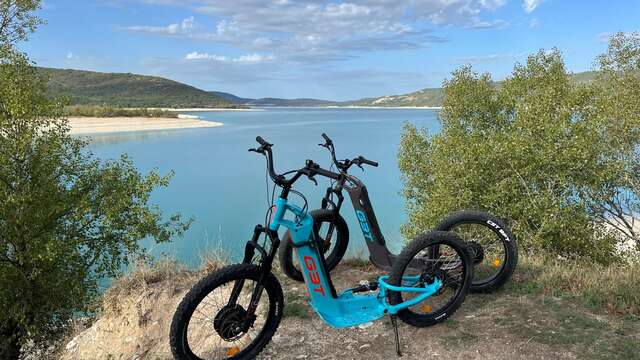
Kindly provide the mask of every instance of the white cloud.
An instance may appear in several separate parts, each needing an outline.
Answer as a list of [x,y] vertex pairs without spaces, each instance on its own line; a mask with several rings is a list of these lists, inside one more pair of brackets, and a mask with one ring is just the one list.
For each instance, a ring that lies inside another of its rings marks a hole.
[[597,41],[603,43],[608,43],[610,38],[612,34],[611,32],[601,32],[600,34],[599,32],[596,36]]
[[228,61],[228,58],[224,56],[214,55],[216,54],[213,55],[206,53],[191,52],[184,57],[185,60],[207,60],[224,61]]
[[325,11],[328,17],[344,17],[365,16],[369,15],[371,11],[369,7],[362,5],[358,5],[350,3],[344,3],[340,4],[328,4]]
[[79,56],[71,52],[68,52],[66,56],[66,59],[69,60],[78,60],[79,58]]
[[482,21],[480,20],[469,25],[468,27],[476,29],[481,29],[500,28],[504,28],[509,26],[509,23],[506,21],[498,19],[499,20],[489,21]]
[[534,18],[530,20],[529,25],[530,28],[538,28],[540,26],[540,22],[539,19],[535,18]]
[[523,0],[523,7],[525,11],[525,12],[530,13],[534,11],[537,7],[545,1],[546,0]]
[[446,41],[443,37],[434,34],[434,28],[441,26],[452,26],[477,29],[504,28],[510,24],[506,21],[486,14],[505,5],[506,0],[352,0],[324,2],[312,0],[287,1],[283,0],[235,0],[231,1],[209,0],[136,0],[150,4],[180,6],[216,19],[217,23],[199,27],[191,17],[191,26],[184,22],[161,26],[138,25],[126,27],[125,30],[168,36],[177,36],[228,44],[249,52],[269,51],[282,60],[311,63],[352,58],[362,53],[383,50],[422,48],[431,44]]
[[506,4],[507,0],[480,0],[479,2],[482,7],[493,10],[498,8]]
[[180,35],[191,34],[195,30],[197,26],[195,20],[193,16],[183,19],[180,23],[175,23],[164,26],[134,26],[124,27],[124,29],[133,32],[152,33],[168,35]]
[[529,53],[525,52],[518,53],[497,53],[485,55],[472,56],[460,58],[456,59],[463,63],[475,64],[480,63],[486,63],[497,62],[507,60],[511,61],[511,60],[525,57]]
[[230,58],[230,57],[213,54],[205,53],[200,53],[196,51],[187,54],[184,58],[186,60],[207,60],[221,62],[248,63],[255,63],[274,60],[276,58],[272,55],[250,54],[242,55],[236,58]]

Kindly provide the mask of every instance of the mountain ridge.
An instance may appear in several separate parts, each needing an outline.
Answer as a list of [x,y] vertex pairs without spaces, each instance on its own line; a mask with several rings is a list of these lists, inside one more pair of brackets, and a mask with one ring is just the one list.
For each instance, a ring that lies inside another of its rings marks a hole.
[[180,108],[203,107],[237,107],[238,105],[223,98],[186,84],[160,77],[127,73],[107,73],[82,70],[49,68],[39,67],[38,71],[49,78],[48,85],[48,91],[51,96],[68,98],[71,105],[93,105],[127,107],[167,107]]
[[[347,101],[335,101],[307,98],[288,99],[271,97],[257,98],[245,98],[227,92],[202,90],[195,87],[162,77],[124,73],[106,73],[81,70],[46,68],[38,68],[49,77],[49,90],[52,96],[67,96],[73,105],[104,105],[124,107],[204,108],[265,107],[381,107],[442,107],[443,95],[442,88],[426,88],[404,94],[365,98]],[[571,74],[572,80],[577,83],[589,83],[595,79],[597,72],[589,71]],[[495,86],[499,86],[503,81],[498,81]]]

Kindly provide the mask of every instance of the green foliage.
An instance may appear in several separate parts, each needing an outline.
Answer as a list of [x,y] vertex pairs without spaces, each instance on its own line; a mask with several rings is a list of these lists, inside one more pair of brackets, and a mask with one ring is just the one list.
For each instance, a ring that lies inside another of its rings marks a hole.
[[167,220],[157,208],[149,204],[151,191],[168,185],[171,174],[163,176],[154,171],[146,175],[140,174],[126,155],[117,160],[101,162],[89,152],[84,141],[70,136],[61,101],[50,101],[47,91],[47,80],[24,56],[13,48],[13,42],[24,39],[39,21],[28,13],[40,5],[37,1],[1,1],[0,6],[0,61],[0,309],[0,359],[17,359],[24,344],[29,341],[31,348],[43,347],[62,334],[63,328],[74,315],[85,310],[96,295],[98,279],[118,273],[132,256],[144,253],[139,240],[147,238],[163,243],[186,230],[190,223],[174,215]]
[[[407,124],[400,143],[399,162],[405,184],[404,192],[410,217],[402,232],[409,238],[432,227],[449,212],[465,208],[483,209],[508,218],[523,247],[546,250],[566,256],[585,257],[601,262],[610,262],[614,257],[616,243],[621,240],[639,240],[638,234],[624,224],[639,206],[640,175],[637,149],[640,145],[640,79],[637,71],[625,65],[636,61],[633,44],[637,37],[620,35],[612,40],[610,50],[600,59],[598,76],[592,81],[583,83],[573,81],[565,69],[559,51],[539,52],[529,57],[525,64],[516,64],[512,76],[496,87],[488,74],[476,74],[467,66],[454,72],[451,79],[445,82],[441,133],[432,136]],[[607,231],[605,224],[618,226],[620,232]]]
[[49,77],[48,91],[52,97],[66,96],[72,105],[92,105],[118,107],[159,107],[182,108],[200,107],[205,108],[228,107],[234,107],[238,106],[214,94],[174,81],[159,77],[120,73],[103,73],[87,71],[45,68],[39,68],[43,75]]
[[153,171],[146,175],[140,174],[126,155],[114,161],[100,162],[85,148],[85,143],[69,135],[61,104],[50,102],[46,95],[46,80],[21,56],[17,55],[0,66],[0,309],[0,327],[4,344],[0,343],[0,352],[12,342],[21,344],[28,340],[45,344],[76,313],[84,310],[96,293],[98,279],[118,273],[131,255],[144,252],[139,243],[140,239],[151,238],[162,243],[183,232],[189,225],[176,214],[165,220],[159,210],[149,205],[149,196],[154,189],[167,185],[171,175],[162,176]]
[[122,108],[106,106],[76,105],[78,106],[71,106],[65,107],[64,111],[66,116],[73,117],[140,117],[175,118],[179,115],[176,112],[158,109],[136,108]]
[[4,53],[12,51],[15,43],[27,39],[28,35],[34,31],[40,25],[44,23],[44,21],[31,13],[39,9],[41,4],[41,0],[0,0],[0,57]]

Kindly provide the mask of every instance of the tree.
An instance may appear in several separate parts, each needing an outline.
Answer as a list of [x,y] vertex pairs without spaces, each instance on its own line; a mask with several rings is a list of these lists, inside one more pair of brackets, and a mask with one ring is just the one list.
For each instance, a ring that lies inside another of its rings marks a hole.
[[29,34],[35,30],[40,25],[44,23],[44,21],[31,13],[40,8],[41,0],[0,0],[0,54],[5,53],[10,50],[16,42],[26,40]]
[[456,70],[444,84],[444,102],[441,114],[442,132],[433,135],[406,124],[399,152],[399,162],[404,179],[409,219],[402,232],[409,238],[434,226],[446,213],[463,208],[485,209],[509,219],[522,245],[530,249],[543,249],[567,256],[586,257],[602,262],[613,261],[617,244],[624,239],[633,239],[640,246],[638,234],[629,229],[634,214],[638,215],[640,175],[638,157],[640,146],[640,81],[638,69],[639,50],[637,33],[627,36],[620,34],[612,39],[608,52],[598,59],[598,77],[590,83],[580,84],[574,82],[565,69],[559,50],[542,51],[528,57],[526,64],[516,64],[511,76],[502,83],[494,83],[488,74],[476,74],[469,66]]
[[0,309],[0,359],[18,359],[22,346],[27,342],[44,347],[62,333],[62,329],[75,314],[85,311],[97,293],[97,280],[119,273],[131,255],[144,253],[138,240],[150,238],[162,243],[181,233],[190,225],[175,214],[166,220],[159,209],[148,204],[153,189],[167,185],[171,174],[163,177],[154,171],[146,175],[140,174],[126,155],[117,160],[102,162],[91,154],[85,141],[70,136],[67,122],[62,116],[62,103],[48,99],[46,91],[47,79],[42,77],[25,56],[12,48],[15,39],[23,39],[38,20],[27,13],[37,7],[38,1],[0,1],[0,39],[5,50],[0,58]]

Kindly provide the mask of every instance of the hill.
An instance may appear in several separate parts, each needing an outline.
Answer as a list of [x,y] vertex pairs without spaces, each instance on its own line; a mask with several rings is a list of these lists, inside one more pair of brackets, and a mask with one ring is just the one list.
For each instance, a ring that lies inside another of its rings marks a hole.
[[210,91],[210,93],[221,97],[235,104],[262,107],[309,107],[318,106],[335,105],[337,102],[307,98],[288,99],[267,97],[269,98],[261,98],[257,99],[240,97],[229,93],[214,91]]
[[247,103],[247,105],[254,106],[262,106],[267,107],[271,106],[294,107],[308,107],[321,106],[332,105],[336,102],[331,101],[307,98],[288,99],[276,98],[259,98],[261,99],[256,99]]
[[[437,107],[442,106],[443,97],[442,88],[426,88],[421,90],[406,94],[398,95],[389,95],[380,97],[366,98],[357,100],[338,103],[335,105],[344,106],[362,106],[385,107],[415,107],[419,106],[428,107]],[[573,81],[580,84],[592,82],[597,77],[597,72],[591,71],[572,74],[571,77]],[[496,82],[496,86],[500,86],[501,82]]]
[[106,73],[66,69],[40,68],[41,71],[49,77],[49,91],[52,96],[64,96],[69,98],[72,105],[98,105],[124,107],[163,107],[180,108],[201,107],[205,108],[224,107],[236,107],[237,105],[220,96],[171,80],[154,76],[149,76],[126,73]]
[[255,99],[239,97],[230,93],[223,92],[217,91],[209,91],[209,93],[222,98],[232,103],[237,104],[245,104],[255,100]]
[[[216,91],[206,91],[175,81],[159,77],[122,73],[110,73],[65,69],[39,68],[43,73],[49,76],[49,89],[52,96],[67,96],[73,105],[92,105],[126,107],[217,108],[224,107],[229,108],[245,106],[266,107],[364,106],[377,107],[438,107],[442,105],[443,95],[441,88],[428,88],[405,94],[366,98],[356,100],[340,102],[307,98],[288,99],[268,97],[255,99],[240,97],[229,93]],[[571,75],[576,83],[589,83],[597,77],[597,72],[584,72]],[[500,87],[500,81],[495,84]]]
[[435,107],[441,106],[443,96],[441,88],[427,88],[411,93],[400,95],[391,95],[374,98],[367,98],[339,103],[340,106],[363,106],[386,107],[416,107],[420,106]]

